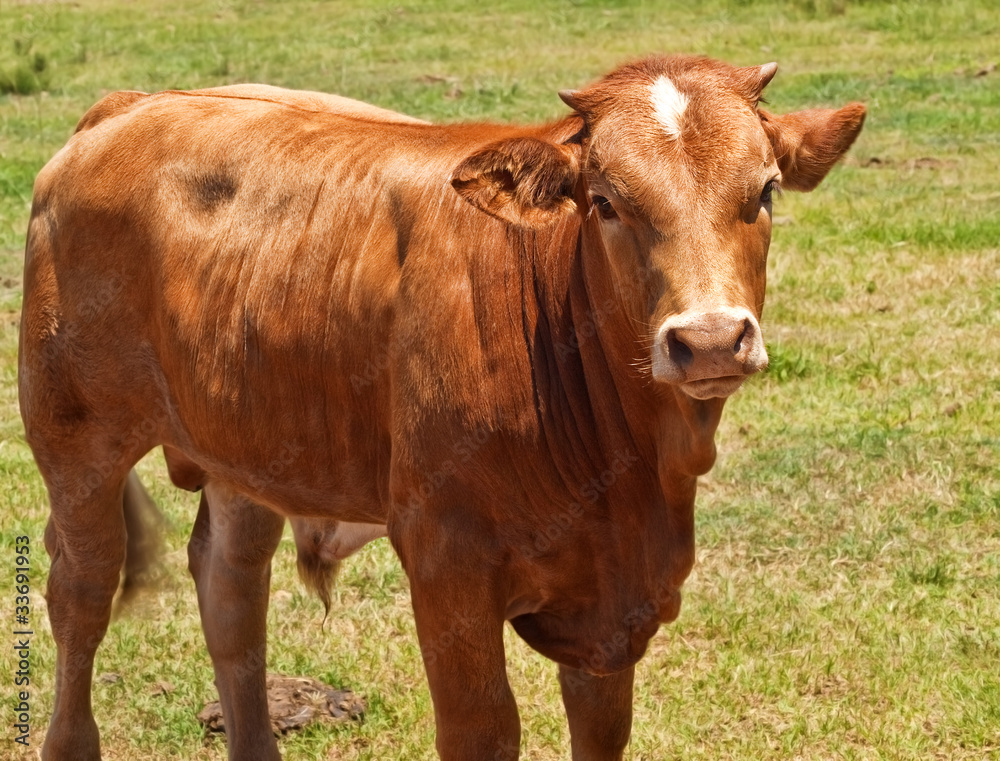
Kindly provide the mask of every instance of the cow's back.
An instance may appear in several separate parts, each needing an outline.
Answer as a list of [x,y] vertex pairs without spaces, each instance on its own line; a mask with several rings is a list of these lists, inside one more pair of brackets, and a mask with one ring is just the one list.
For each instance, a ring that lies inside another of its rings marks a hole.
[[[184,91],[184,95],[210,97],[239,98],[285,105],[320,112],[325,112],[391,123],[427,123],[413,117],[339,95],[308,91],[300,91],[259,84],[238,84],[194,91]],[[106,95],[91,107],[78,122],[75,132],[84,131],[108,119],[126,112],[136,103],[153,96],[141,91],[116,91]],[[182,91],[171,91],[178,94]]]
[[343,116],[390,123],[417,124],[428,124],[423,120],[339,95],[310,91],[291,90],[263,84],[239,84],[195,91],[187,94],[211,97],[244,98],[264,102],[270,102],[318,112],[334,113]]

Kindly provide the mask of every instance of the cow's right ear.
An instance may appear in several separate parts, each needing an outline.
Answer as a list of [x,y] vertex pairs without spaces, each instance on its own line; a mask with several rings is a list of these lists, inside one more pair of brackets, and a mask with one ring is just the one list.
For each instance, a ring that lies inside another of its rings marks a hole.
[[578,145],[561,145],[535,138],[525,137],[504,140],[486,146],[464,160],[452,173],[451,184],[459,194],[474,206],[495,217],[524,228],[542,228],[575,211],[574,188],[579,174]]
[[772,115],[762,110],[758,111],[763,128],[771,143],[782,175],[781,186],[790,190],[809,191],[815,188],[839,159],[846,153],[860,132],[866,115],[865,105],[858,103],[852,103],[840,109],[812,109],[779,116]]

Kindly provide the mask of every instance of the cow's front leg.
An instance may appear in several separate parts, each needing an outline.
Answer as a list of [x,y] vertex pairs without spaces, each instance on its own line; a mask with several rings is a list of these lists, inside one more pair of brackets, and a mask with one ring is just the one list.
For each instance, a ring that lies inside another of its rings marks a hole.
[[[520,724],[516,706],[507,678],[503,637],[503,608],[488,581],[490,569],[476,567],[453,556],[436,561],[420,562],[420,572],[410,572],[412,598],[417,628],[435,710],[438,754],[443,761],[517,761],[520,741]],[[428,565],[438,566],[429,573]]]
[[217,484],[209,483],[203,492],[198,515],[188,549],[190,570],[195,580],[203,627],[214,670],[225,723],[229,758],[242,761],[281,761],[270,723],[266,690],[266,617],[269,591],[271,559],[280,539],[284,522],[283,518]]
[[569,722],[573,761],[621,761],[631,733],[633,700],[634,666],[609,676],[595,676],[560,664],[559,673],[562,696]]

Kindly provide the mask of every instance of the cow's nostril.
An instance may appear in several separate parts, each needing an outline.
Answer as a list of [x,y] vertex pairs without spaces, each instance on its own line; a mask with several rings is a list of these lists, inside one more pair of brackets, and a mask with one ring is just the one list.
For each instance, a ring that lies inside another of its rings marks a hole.
[[694,356],[692,349],[680,339],[676,330],[669,330],[666,337],[668,353],[670,357],[678,366],[685,367],[692,363]]
[[740,353],[744,339],[748,336],[748,332],[752,329],[749,320],[744,320],[743,329],[736,341],[735,345],[733,347],[733,351],[734,355],[738,355]]

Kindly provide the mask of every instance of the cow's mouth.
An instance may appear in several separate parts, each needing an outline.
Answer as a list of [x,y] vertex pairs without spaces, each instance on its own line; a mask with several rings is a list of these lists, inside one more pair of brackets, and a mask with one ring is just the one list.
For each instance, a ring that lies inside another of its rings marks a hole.
[[724,398],[730,396],[738,390],[748,376],[744,375],[731,375],[721,377],[701,379],[680,384],[680,388],[689,396],[696,399],[703,400],[714,398]]

